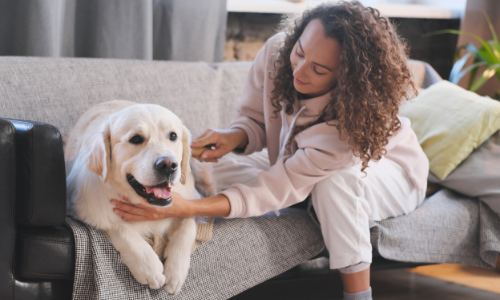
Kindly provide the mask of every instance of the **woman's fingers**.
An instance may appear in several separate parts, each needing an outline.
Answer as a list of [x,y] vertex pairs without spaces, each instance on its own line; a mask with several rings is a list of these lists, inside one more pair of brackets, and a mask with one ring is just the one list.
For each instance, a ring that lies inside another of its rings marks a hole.
[[122,202],[123,201],[114,200],[114,199],[110,202],[118,208],[129,213],[135,214],[138,215],[144,215],[146,214],[146,210],[144,208],[138,207],[138,206]]
[[211,144],[216,144],[218,140],[218,133],[210,129],[207,129],[204,133],[195,139],[191,142],[191,148],[201,148]]
[[116,207],[112,211],[121,216],[124,220],[131,221],[137,221],[150,220],[147,212],[145,208],[141,207],[141,204],[134,205],[113,199],[112,198],[111,203]]
[[128,221],[142,221],[147,220],[143,215],[139,215],[131,214],[127,212],[117,208],[113,209],[113,211],[117,214],[122,217],[123,220]]
[[218,142],[218,133],[210,129],[206,131],[200,136],[194,140],[192,142],[190,146],[192,149],[191,148],[191,153],[192,157],[201,161],[201,160],[208,161],[206,162],[212,161],[207,157],[203,158],[202,155],[211,147],[207,147],[211,145],[216,145]]
[[118,195],[120,199],[129,203],[132,204],[130,200],[125,196],[120,194],[118,194]]
[[215,161],[220,158],[224,155],[228,153],[228,151],[224,148],[227,148],[222,146],[220,147],[212,150],[210,149],[205,150],[201,155],[201,158],[205,161]]
[[189,201],[187,201],[180,195],[174,192],[172,194],[172,205],[165,207],[152,206],[147,204],[141,203],[133,204],[114,199],[109,200],[113,206],[114,204],[113,212],[122,217],[123,220],[128,221],[151,221],[173,217],[188,217],[192,216],[191,211],[192,207],[190,206]]
[[[112,211],[121,216],[124,220],[129,221],[146,221],[162,219],[162,213],[161,208],[154,207],[140,203],[132,204],[127,203],[113,199],[112,198],[111,203],[116,207]],[[120,198],[123,199],[121,195]]]

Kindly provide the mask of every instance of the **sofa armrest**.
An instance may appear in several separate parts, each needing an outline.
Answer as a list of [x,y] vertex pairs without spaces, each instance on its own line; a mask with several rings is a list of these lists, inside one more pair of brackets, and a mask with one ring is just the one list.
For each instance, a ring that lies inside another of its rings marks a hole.
[[10,122],[0,119],[0,236],[1,240],[0,251],[0,299],[14,299],[14,287],[15,283],[13,275],[13,269],[15,238],[14,205],[15,201],[16,187],[15,165],[16,159],[16,141],[15,136],[16,132],[15,128]]
[[422,61],[414,60],[408,60],[408,66],[412,74],[412,78],[417,88],[425,89],[429,87],[429,86],[442,80],[442,79],[435,69],[427,63]]
[[16,170],[17,184],[16,209],[16,223],[29,226],[54,226],[63,224],[66,216],[66,178],[62,139],[61,135],[56,127],[43,123],[23,120],[3,119],[15,126],[16,136],[16,149],[17,161]]

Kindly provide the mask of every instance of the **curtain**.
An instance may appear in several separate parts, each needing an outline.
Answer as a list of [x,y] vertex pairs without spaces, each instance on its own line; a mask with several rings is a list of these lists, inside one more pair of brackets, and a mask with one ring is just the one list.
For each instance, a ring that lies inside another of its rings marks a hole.
[[89,57],[158,60],[172,60],[217,62],[223,60],[227,17],[226,0],[0,0],[0,55],[20,56]]

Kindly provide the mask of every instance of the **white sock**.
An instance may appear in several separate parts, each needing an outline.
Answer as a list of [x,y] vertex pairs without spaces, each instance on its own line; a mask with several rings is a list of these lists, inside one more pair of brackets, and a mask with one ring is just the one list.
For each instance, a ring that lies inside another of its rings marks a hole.
[[372,295],[371,286],[368,290],[361,292],[355,293],[351,293],[343,292],[344,296],[343,300],[372,300]]

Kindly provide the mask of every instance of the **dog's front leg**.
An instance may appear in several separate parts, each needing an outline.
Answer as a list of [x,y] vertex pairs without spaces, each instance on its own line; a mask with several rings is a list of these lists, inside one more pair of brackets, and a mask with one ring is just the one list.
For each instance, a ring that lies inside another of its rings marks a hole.
[[180,292],[181,288],[187,277],[190,264],[190,256],[192,247],[196,237],[196,226],[194,218],[183,218],[177,220],[179,224],[174,224],[173,229],[169,231],[168,238],[168,243],[164,253],[165,260],[164,269],[164,274],[166,279],[164,289],[167,292],[174,295]]
[[136,231],[123,226],[121,226],[110,230],[106,231],[114,247],[120,252],[122,261],[129,269],[138,282],[149,286],[150,288],[157,289],[161,288],[165,283],[165,277],[162,273],[163,269],[163,265],[152,248]]

